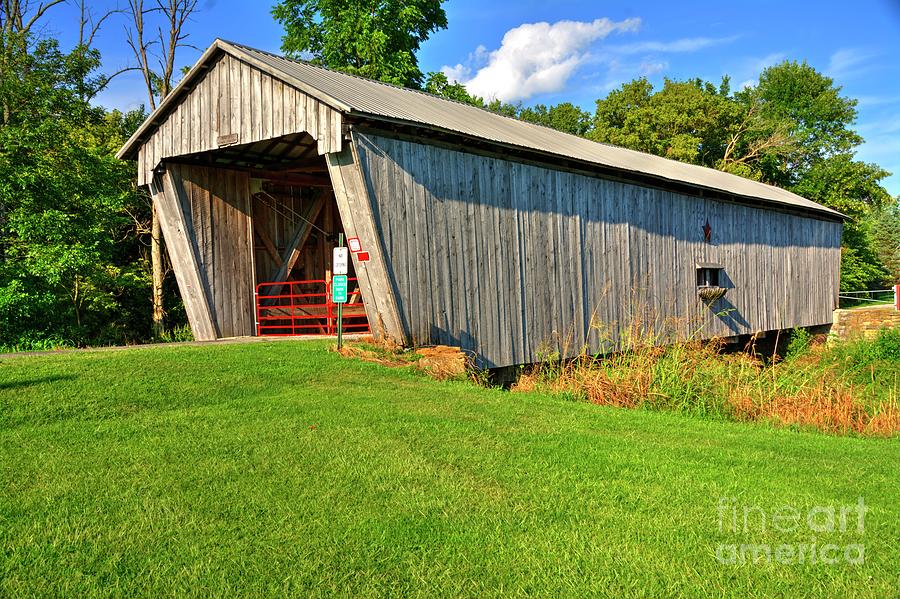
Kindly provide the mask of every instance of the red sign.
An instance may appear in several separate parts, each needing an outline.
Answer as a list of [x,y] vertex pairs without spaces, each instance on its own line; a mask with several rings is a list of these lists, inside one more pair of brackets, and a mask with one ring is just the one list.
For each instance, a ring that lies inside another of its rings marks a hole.
[[348,245],[351,253],[361,252],[361,243],[358,237],[352,237],[348,239]]
[[366,262],[370,260],[370,257],[368,252],[358,252],[356,256],[357,260],[360,262]]

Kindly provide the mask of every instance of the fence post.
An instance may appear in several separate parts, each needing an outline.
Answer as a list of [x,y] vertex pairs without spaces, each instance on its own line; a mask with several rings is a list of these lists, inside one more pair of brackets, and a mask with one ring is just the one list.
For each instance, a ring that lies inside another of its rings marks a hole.
[[259,288],[259,284],[254,288],[255,320],[255,327],[257,336],[261,336],[260,321],[260,317]]
[[900,284],[894,286],[894,306],[896,310],[900,311]]
[[326,332],[329,336],[334,333],[333,312],[333,306],[331,292],[331,278],[330,271],[326,272],[325,290],[326,300],[325,298],[326,306]]
[[291,334],[296,336],[296,315],[294,299],[294,293],[293,282],[288,282],[288,290],[290,301],[290,312]]

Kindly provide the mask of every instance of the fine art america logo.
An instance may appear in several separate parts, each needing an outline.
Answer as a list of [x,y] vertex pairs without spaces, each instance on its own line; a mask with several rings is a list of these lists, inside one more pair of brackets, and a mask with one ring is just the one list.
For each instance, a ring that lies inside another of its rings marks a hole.
[[[719,563],[730,565],[762,563],[787,565],[810,564],[841,564],[862,565],[865,560],[865,546],[859,542],[865,530],[865,515],[869,510],[861,496],[855,504],[839,506],[816,506],[804,511],[788,505],[769,510],[750,505],[740,505],[734,497],[720,497],[717,507],[719,533],[725,535],[731,534],[749,540],[742,543],[720,543],[716,549],[716,558]],[[750,542],[776,537],[780,534],[787,535],[798,542]],[[825,537],[827,542],[817,538],[817,535]]]

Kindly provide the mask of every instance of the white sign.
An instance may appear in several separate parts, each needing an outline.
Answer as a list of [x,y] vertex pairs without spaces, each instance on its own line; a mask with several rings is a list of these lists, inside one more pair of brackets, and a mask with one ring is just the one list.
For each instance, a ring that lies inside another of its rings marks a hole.
[[333,251],[333,274],[338,275],[345,275],[348,273],[349,257],[348,247],[335,247]]
[[361,244],[359,238],[352,237],[348,239],[348,244],[351,252],[355,253],[361,251]]

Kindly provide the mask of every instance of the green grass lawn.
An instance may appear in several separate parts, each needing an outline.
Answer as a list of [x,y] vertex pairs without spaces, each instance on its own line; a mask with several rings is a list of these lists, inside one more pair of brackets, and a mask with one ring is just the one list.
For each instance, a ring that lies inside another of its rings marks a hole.
[[[606,408],[550,396],[481,388],[465,382],[435,382],[412,372],[344,358],[326,350],[326,343],[283,342],[201,347],[177,347],[11,359],[0,361],[0,596],[153,595],[471,595],[736,595],[897,596],[900,583],[900,443],[897,439],[839,437],[645,411]],[[865,564],[720,563],[715,556],[719,544],[797,544],[864,544]],[[869,509],[861,534],[852,515],[847,532],[814,532],[804,522],[793,532],[776,530],[770,516],[785,505],[806,514],[815,507],[854,505],[861,496]],[[719,510],[720,499],[739,510],[737,532]],[[754,508],[748,533],[741,531],[744,507]],[[764,531],[759,512],[770,515]]]

